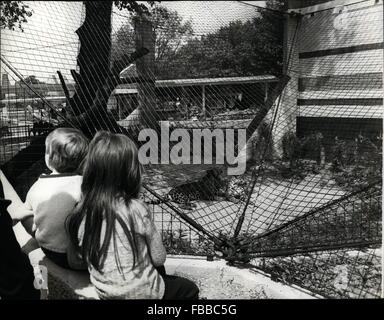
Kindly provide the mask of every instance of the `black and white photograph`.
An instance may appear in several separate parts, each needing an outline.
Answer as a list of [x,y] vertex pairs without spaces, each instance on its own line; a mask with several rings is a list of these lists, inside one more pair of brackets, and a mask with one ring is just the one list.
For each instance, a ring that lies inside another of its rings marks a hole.
[[121,0],[117,1],[1,1],[0,142],[0,306],[10,300],[82,300],[81,304],[101,300],[142,301],[138,319],[167,319],[213,315],[240,319],[240,301],[251,303],[269,300],[379,300],[383,298],[382,223],[383,69],[383,0],[154,1]]

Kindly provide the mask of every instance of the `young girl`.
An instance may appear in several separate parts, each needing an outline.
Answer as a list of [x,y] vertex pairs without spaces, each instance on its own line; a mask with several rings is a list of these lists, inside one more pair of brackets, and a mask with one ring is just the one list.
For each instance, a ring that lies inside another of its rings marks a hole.
[[156,229],[150,213],[146,206],[138,198],[141,186],[142,169],[138,159],[138,151],[134,143],[126,136],[102,131],[96,134],[89,147],[89,152],[85,161],[82,186],[82,196],[75,213],[69,220],[68,227],[71,239],[78,248],[87,263],[91,281],[94,285],[101,299],[197,299],[199,290],[193,282],[183,278],[165,275],[161,275],[158,270],[163,270],[166,254],[160,235]]

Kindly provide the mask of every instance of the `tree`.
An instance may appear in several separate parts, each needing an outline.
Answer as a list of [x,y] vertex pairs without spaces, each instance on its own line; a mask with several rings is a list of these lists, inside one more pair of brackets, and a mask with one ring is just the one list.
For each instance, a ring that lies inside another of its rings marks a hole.
[[5,29],[7,28],[14,31],[16,26],[23,31],[22,24],[27,22],[27,17],[32,16],[33,11],[29,9],[28,5],[26,5],[21,1],[0,1],[0,28]]
[[[139,4],[135,1],[85,1],[86,14],[83,24],[76,32],[79,36],[80,48],[77,59],[77,63],[80,68],[80,73],[72,71],[76,84],[76,91],[73,97],[68,97],[70,106],[74,112],[74,116],[61,123],[62,126],[75,126],[91,137],[98,130],[110,130],[116,132],[124,132],[123,128],[119,127],[115,120],[107,113],[107,101],[114,88],[119,82],[119,74],[122,65],[126,65],[148,52],[144,49],[130,55],[124,55],[121,60],[110,66],[111,21],[112,5],[115,4],[120,10],[127,10],[140,15],[148,12],[148,8],[143,4]],[[44,157],[45,135],[34,137],[29,145],[2,166],[2,170],[23,200],[27,191],[44,169]],[[153,1],[148,1],[149,5],[153,5]],[[61,77],[62,84],[66,86],[62,77]]]
[[[172,77],[168,72],[170,64],[181,47],[192,37],[193,33],[192,23],[189,20],[184,22],[182,17],[177,12],[162,6],[156,6],[151,9],[149,13],[149,18],[152,23],[155,36],[155,71],[156,77],[164,79]],[[131,19],[130,23],[122,26],[116,33],[113,38],[112,53],[112,60],[118,60],[124,52],[134,52],[134,38],[133,19]]]
[[25,78],[24,77],[24,82],[28,84],[44,84],[46,83],[41,81],[34,75],[30,75],[32,76],[29,76]]
[[[18,81],[15,82],[16,86],[16,93],[17,97],[36,97],[36,96],[35,92],[39,94],[41,96],[46,96],[48,89],[45,82],[39,80],[35,75],[31,75],[26,77],[22,80]],[[28,89],[28,86],[32,86],[33,90]]]
[[183,23],[183,18],[175,11],[170,10],[164,7],[159,6],[152,9],[152,20],[156,38],[155,43],[155,59],[156,63],[155,68],[155,72],[158,77],[165,78],[172,78],[172,75],[168,71],[171,63],[181,46],[190,39],[193,33],[192,23],[189,20]]
[[112,37],[111,60],[112,62],[120,60],[124,54],[129,53],[133,53],[135,50],[135,37],[133,27],[131,24],[124,24],[114,35],[113,33]]
[[279,12],[286,11],[286,1],[282,0],[267,0],[266,5],[267,9],[273,9],[271,10],[262,10],[260,19],[257,20],[258,24],[259,34],[258,42],[255,46],[260,54],[260,61],[264,69],[268,70],[272,74],[279,74],[283,73],[282,66],[283,68],[283,53],[284,31],[284,26],[285,16]]
[[[145,5],[139,4],[135,1],[85,1],[86,14],[85,19],[82,25],[76,32],[79,36],[80,48],[77,60],[77,64],[80,69],[80,74],[73,70],[71,71],[76,83],[76,88],[74,96],[67,99],[70,108],[72,109],[73,117],[67,120],[71,124],[81,128],[87,134],[91,135],[98,130],[125,131],[116,122],[107,111],[107,101],[114,88],[120,83],[119,74],[122,69],[136,59],[146,53],[144,48],[139,52],[135,52],[131,54],[123,54],[119,60],[110,65],[111,41],[111,23],[112,5],[114,4],[121,10],[125,9],[140,15],[147,14],[149,11]],[[147,1],[151,6],[154,1]]]
[[[168,69],[168,72],[173,74],[174,78],[195,77],[213,77],[236,76],[243,76],[263,74],[271,74],[278,75],[282,73],[283,53],[283,29],[284,15],[279,12],[268,10],[261,10],[260,15],[249,21],[244,22],[240,21],[234,21],[214,32],[201,37],[200,39],[191,39],[178,51]],[[267,8],[282,11],[284,2],[280,1],[267,0]]]

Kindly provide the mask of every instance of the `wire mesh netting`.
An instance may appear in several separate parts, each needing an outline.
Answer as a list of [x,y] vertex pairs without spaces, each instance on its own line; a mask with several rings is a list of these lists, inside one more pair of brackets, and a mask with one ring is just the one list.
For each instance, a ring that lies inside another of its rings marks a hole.
[[[161,2],[149,7],[149,15],[139,15],[121,8],[121,2],[25,2],[34,12],[22,29],[1,29],[1,130],[0,165],[22,199],[40,174],[47,171],[44,160],[46,134],[58,126],[75,126],[91,137],[100,129],[128,135],[150,154],[151,161],[145,164],[143,198],[151,208],[169,253],[207,255],[222,254],[230,263],[247,263],[265,271],[275,279],[295,284],[327,297],[379,297],[381,293],[381,197],[383,82],[383,2],[367,0],[319,11],[289,12],[290,2],[268,1],[264,4],[238,1],[220,2]],[[235,176],[227,173],[237,166],[245,171]],[[147,140],[148,129],[159,138]],[[201,144],[194,145],[197,136]],[[245,131],[245,142],[240,136]]]

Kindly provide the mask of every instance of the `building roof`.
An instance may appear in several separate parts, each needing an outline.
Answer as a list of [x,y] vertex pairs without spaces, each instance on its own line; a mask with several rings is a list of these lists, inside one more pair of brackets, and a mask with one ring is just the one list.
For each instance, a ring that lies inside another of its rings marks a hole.
[[205,85],[215,85],[238,84],[252,83],[269,82],[273,82],[278,80],[277,77],[270,75],[262,75],[258,76],[236,77],[214,78],[208,78],[186,79],[164,80],[160,80],[156,81],[156,87],[181,86],[191,86],[198,85],[196,86]]
[[136,64],[133,63],[120,72],[120,78],[122,78],[137,77],[138,75],[137,73]]
[[[155,86],[159,88],[174,87],[201,86],[213,86],[224,85],[245,84],[256,83],[277,82],[278,78],[272,75],[260,75],[258,76],[234,77],[212,78],[181,79],[163,80],[156,80]],[[136,93],[136,84],[126,84],[120,85],[115,89],[114,94],[123,94]]]

